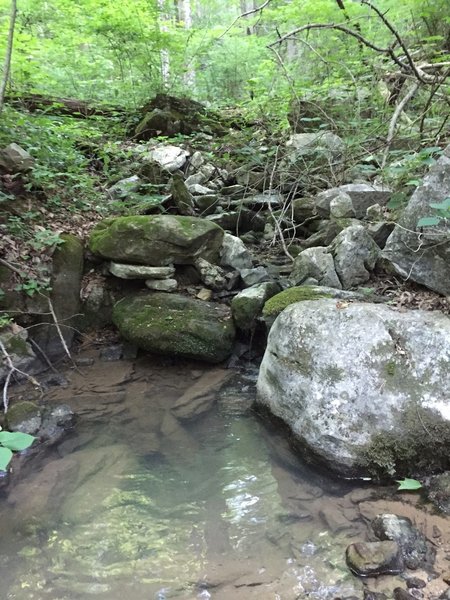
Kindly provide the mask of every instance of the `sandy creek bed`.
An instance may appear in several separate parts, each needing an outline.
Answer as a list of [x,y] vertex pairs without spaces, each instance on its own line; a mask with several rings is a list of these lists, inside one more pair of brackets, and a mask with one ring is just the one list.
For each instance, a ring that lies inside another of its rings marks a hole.
[[[104,363],[96,358],[94,365],[67,372],[68,387],[51,388],[46,394],[47,403],[68,403],[78,415],[76,430],[44,457],[33,457],[0,504],[0,598],[5,599],[73,600],[77,599],[142,600],[173,598],[227,600],[293,600],[299,598],[328,599],[362,595],[362,583],[348,572],[344,558],[345,547],[351,542],[369,539],[367,523],[378,513],[389,512],[410,517],[437,548],[436,570],[443,573],[449,564],[450,521],[421,507],[417,495],[395,493],[390,489],[338,482],[298,462],[279,433],[270,426],[265,427],[251,409],[255,372],[240,373],[186,363],[159,362],[152,358]],[[213,409],[200,419],[184,423],[175,417],[171,409],[179,397],[194,385],[210,389],[216,401]],[[401,578],[386,577],[364,582],[373,590],[383,590],[406,585]],[[437,576],[426,588],[424,598],[434,598],[448,586]]]

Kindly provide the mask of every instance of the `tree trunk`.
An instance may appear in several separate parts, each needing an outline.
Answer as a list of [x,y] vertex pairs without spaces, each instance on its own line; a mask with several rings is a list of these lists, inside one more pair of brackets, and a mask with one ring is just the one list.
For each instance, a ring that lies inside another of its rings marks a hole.
[[15,25],[17,13],[17,0],[12,0],[11,4],[10,19],[6,52],[4,62],[2,79],[0,83],[0,114],[2,110],[4,103],[6,89],[9,78],[12,54],[14,34]]

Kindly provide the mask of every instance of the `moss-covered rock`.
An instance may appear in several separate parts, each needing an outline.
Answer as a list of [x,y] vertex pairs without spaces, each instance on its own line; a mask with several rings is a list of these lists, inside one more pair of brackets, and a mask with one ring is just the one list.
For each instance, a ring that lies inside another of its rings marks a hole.
[[113,310],[113,320],[123,337],[143,349],[155,353],[197,359],[212,363],[218,363],[230,356],[235,336],[235,330],[229,309],[224,306],[191,299],[180,295],[160,293],[150,293],[124,298],[117,303]]
[[63,336],[66,346],[70,348],[77,328],[77,316],[80,312],[81,302],[80,297],[81,281],[83,273],[84,255],[84,249],[83,242],[76,236],[72,234],[63,234],[61,237],[65,242],[57,247],[53,255],[51,283],[51,301],[58,322],[62,325],[59,332],[53,323],[48,325],[48,318],[44,318],[45,324],[33,330],[33,336],[39,345],[50,358],[56,358],[66,353],[59,334]]
[[294,303],[309,300],[315,300],[323,298],[328,298],[332,297],[330,294],[325,292],[324,289],[318,286],[312,286],[305,285],[290,288],[279,293],[270,298],[265,304],[263,310],[263,317],[276,317],[288,306]]
[[9,430],[16,431],[33,435],[37,433],[41,425],[42,419],[42,415],[40,407],[33,402],[27,401],[22,401],[14,404],[10,407],[6,417],[6,423]]
[[197,256],[204,258],[210,262],[217,262],[224,235],[223,230],[217,225],[207,220],[195,217],[162,215],[153,216],[136,216],[109,218],[99,223],[92,232],[89,241],[89,247],[92,252],[104,258],[120,262],[143,264],[153,266],[163,266],[171,264],[191,264]]

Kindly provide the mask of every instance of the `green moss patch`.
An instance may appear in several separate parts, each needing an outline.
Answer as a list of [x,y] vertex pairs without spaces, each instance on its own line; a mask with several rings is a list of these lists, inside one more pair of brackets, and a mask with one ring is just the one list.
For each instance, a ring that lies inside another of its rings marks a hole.
[[331,298],[332,296],[324,292],[320,292],[320,288],[316,286],[300,286],[290,288],[270,298],[265,304],[263,310],[263,317],[275,317],[280,313],[288,306],[295,303],[310,300],[316,300],[324,298]]

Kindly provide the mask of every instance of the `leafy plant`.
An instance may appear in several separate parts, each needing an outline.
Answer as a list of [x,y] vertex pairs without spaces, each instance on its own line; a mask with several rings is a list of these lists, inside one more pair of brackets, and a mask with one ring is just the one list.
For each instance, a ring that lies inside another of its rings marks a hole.
[[436,214],[431,216],[421,218],[416,225],[419,227],[428,227],[437,225],[441,223],[441,221],[450,219],[450,197],[446,197],[442,202],[438,203],[430,203],[430,207],[434,209]]
[[16,432],[0,431],[0,471],[6,471],[9,464],[13,456],[13,452],[20,452],[30,447],[36,438],[34,436],[20,432]]
[[405,478],[402,480],[397,480],[397,483],[399,483],[398,491],[414,491],[418,490],[422,488],[422,484],[418,480],[409,478]]

